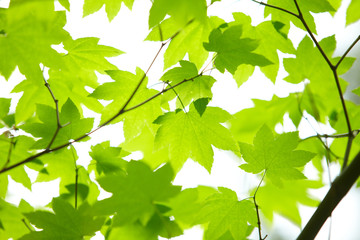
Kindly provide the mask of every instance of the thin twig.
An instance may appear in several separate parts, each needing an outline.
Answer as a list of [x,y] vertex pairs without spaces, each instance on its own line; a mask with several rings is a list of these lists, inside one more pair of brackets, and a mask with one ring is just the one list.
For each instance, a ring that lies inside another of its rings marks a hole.
[[[71,141],[51,149],[46,149],[40,152],[21,161],[8,167],[0,169],[0,174],[22,165],[32,161],[41,156],[48,153],[57,151],[64,148],[69,146],[74,143],[79,141],[87,137],[98,130],[105,126],[106,125],[100,125],[100,126],[96,128],[88,133],[81,136]],[[198,75],[190,79],[186,79],[176,84],[171,87],[165,89],[149,98],[141,103],[138,104],[130,108],[123,110],[118,116],[125,113],[138,108],[150,101],[158,97],[164,93],[178,86],[194,79],[201,76],[201,74]]]
[[14,140],[14,136],[10,133],[9,132],[10,144],[8,152],[7,160],[3,167],[4,168],[10,163],[12,151],[13,146],[15,145]]
[[56,116],[57,123],[57,127],[46,149],[50,149],[56,138],[60,130],[60,129],[64,127],[60,122],[60,116],[58,102],[58,98],[57,100],[53,92],[50,87],[49,83],[46,81],[45,77],[43,77],[44,83],[45,81],[45,86],[48,90],[55,104]]
[[[186,113],[186,110],[184,105],[180,97],[174,88],[172,88],[173,91],[177,97],[177,98],[179,101],[182,107],[184,112]],[[172,86],[169,82],[169,81],[164,82],[169,86],[172,87]]]
[[[306,140],[312,138],[341,138],[348,137],[349,134],[348,133],[345,133],[341,134],[336,134],[332,135],[324,134],[319,134],[307,137],[301,140]],[[352,133],[354,137],[359,134],[360,130],[360,129],[355,129],[357,130],[353,130]]]
[[267,234],[264,238],[262,238],[261,231],[261,224],[259,212],[259,208],[256,201],[256,196],[257,192],[263,181],[266,174],[266,170],[265,170],[263,175],[254,193],[253,198],[254,203],[256,211],[257,217],[258,230],[259,236],[259,240],[264,240],[267,238]]
[[292,15],[296,17],[296,18],[300,17],[298,15],[290,11],[283,8],[279,7],[269,4],[255,0],[250,0],[261,5],[263,5],[267,7],[273,8],[284,12]]
[[74,197],[75,199],[74,202],[75,200],[74,205],[75,209],[77,209],[78,197],[78,171],[79,169],[76,165],[75,170],[75,188],[74,192],[75,190],[74,194],[75,195]]
[[360,34],[349,47],[341,57],[338,62],[335,66],[336,70],[338,67],[346,56],[350,51],[356,44],[360,39]]

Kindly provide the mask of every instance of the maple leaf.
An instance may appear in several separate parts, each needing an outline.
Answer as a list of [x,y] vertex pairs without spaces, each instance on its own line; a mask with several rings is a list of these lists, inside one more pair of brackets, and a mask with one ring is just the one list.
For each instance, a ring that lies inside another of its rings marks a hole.
[[131,161],[128,165],[127,170],[127,175],[121,174],[108,175],[97,180],[102,188],[107,191],[114,193],[111,197],[95,203],[94,208],[96,213],[102,215],[112,214],[117,211],[116,220],[118,225],[122,225],[139,220],[144,224],[147,224],[156,211],[156,203],[167,201],[168,199],[177,195],[180,191],[180,187],[171,185],[171,181],[173,180],[174,174],[169,164],[165,165],[154,172],[144,163],[135,161]]
[[[113,101],[102,110],[101,122],[105,122],[119,112],[120,109],[130,97],[141,79],[143,78],[145,73],[138,67],[136,70],[136,75],[132,73],[124,71],[116,70],[107,71],[107,73],[115,82],[111,82],[105,83],[96,88],[90,96],[99,99],[109,100]],[[110,123],[115,123],[124,120],[124,134],[126,139],[131,139],[139,135],[145,126],[151,126],[153,121],[163,112],[161,108],[161,101],[159,97],[147,103],[140,107],[138,111],[129,111]],[[158,91],[153,89],[149,89],[146,87],[147,83],[147,78],[145,78],[137,92],[135,94],[132,101],[130,103],[128,109],[148,99],[158,93]]]
[[94,218],[89,212],[90,207],[86,204],[81,205],[79,209],[74,209],[70,204],[59,198],[54,198],[52,202],[53,213],[42,211],[36,211],[32,213],[25,213],[25,215],[30,222],[38,228],[43,229],[42,231],[34,231],[27,234],[20,238],[20,240],[41,239],[53,239],[76,240],[84,239],[84,236],[93,236],[101,227],[104,221],[104,218]]
[[221,28],[214,29],[211,33],[209,37],[209,42],[204,44],[204,46],[207,51],[216,52],[215,65],[218,70],[223,73],[226,68],[230,73],[234,74],[238,66],[242,64],[248,64],[256,66],[265,66],[273,63],[263,56],[252,52],[259,46],[259,42],[256,40],[248,38],[241,38],[242,32],[242,25],[238,25],[227,28],[222,32]]
[[[259,46],[252,52],[262,55],[273,63],[265,66],[260,66],[261,71],[274,83],[275,83],[277,75],[279,68],[279,61],[278,50],[284,53],[294,54],[295,50],[291,41],[286,34],[282,33],[281,31],[284,26],[284,24],[280,22],[265,21],[256,26],[255,27],[251,25],[251,18],[243,13],[239,12],[234,14],[233,12],[234,22],[229,23],[230,26],[235,25],[235,26],[241,24],[243,32],[241,36],[245,39],[245,37],[257,39],[266,39],[266,41],[259,41]],[[251,76],[254,70],[254,65],[245,64],[241,64],[237,69],[235,73],[234,78],[237,82],[239,86]],[[241,70],[244,68],[250,68],[250,70],[246,80],[240,78],[245,78],[244,74]]]
[[346,24],[348,25],[357,21],[360,19],[360,12],[355,10],[360,8],[360,0],[352,0],[349,6],[348,7],[346,14]]
[[308,151],[298,150],[294,150],[299,143],[298,132],[291,132],[282,134],[274,138],[274,137],[270,129],[265,124],[257,133],[254,139],[254,146],[246,143],[239,143],[241,155],[246,162],[239,167],[247,172],[256,174],[266,169],[266,176],[274,182],[280,185],[282,183],[282,179],[302,179],[306,178],[296,167],[302,167],[316,155]]
[[109,21],[112,21],[118,13],[120,11],[121,5],[123,2],[131,11],[132,5],[133,7],[134,0],[86,0],[84,1],[83,10],[83,17],[87,16],[98,11],[102,8],[103,5],[105,5],[105,10],[107,14]]
[[[277,123],[283,123],[284,114],[289,113],[289,116],[292,120],[295,126],[298,126],[300,122],[302,116],[298,106],[298,98],[296,94],[291,94],[285,98],[280,98],[275,95],[274,94],[273,98],[269,101],[258,99],[254,99],[252,100],[255,106],[251,108],[244,109],[234,114],[232,119],[229,120],[230,125],[230,129],[238,141],[242,142],[251,143],[257,131],[265,124],[270,128],[274,128]],[[263,116],[260,118],[257,116]]]
[[[184,80],[188,79],[192,79],[192,81],[189,81],[179,86],[175,90],[178,96],[177,107],[181,107],[180,100],[186,107],[193,99],[194,101],[200,98],[212,98],[211,88],[215,81],[214,77],[203,75],[199,76],[198,71],[196,67],[193,63],[186,61],[180,61],[180,67],[173,68],[165,73],[161,78],[164,82],[168,82],[170,83],[169,87],[173,86],[179,83]],[[173,91],[168,91],[167,98],[165,95],[166,100],[169,101],[177,96]]]
[[111,142],[107,141],[102,143],[91,147],[92,151],[88,154],[92,157],[93,161],[94,162],[89,165],[96,164],[95,168],[97,172],[99,175],[103,173],[107,175],[107,174],[111,173],[115,173],[119,171],[123,171],[124,170],[126,161],[121,158],[120,154],[122,149],[119,147],[110,147],[110,143]]
[[206,0],[184,0],[180,1],[172,0],[154,0],[154,1],[150,10],[149,19],[149,28],[153,27],[162,21],[167,14],[173,17],[176,23],[181,26],[185,24],[189,21],[195,19],[202,20],[206,18],[207,14]]
[[199,69],[204,64],[209,54],[201,45],[207,40],[210,33],[213,29],[224,23],[224,21],[218,17],[212,16],[213,17],[208,17],[202,21],[196,20],[179,27],[174,18],[171,17],[166,19],[157,26],[153,28],[145,40],[156,41],[163,41],[172,37],[171,41],[164,55],[164,69],[166,69],[182,60],[187,53],[189,57],[189,60],[195,64]]
[[[53,144],[53,145],[57,145],[66,143],[69,139],[75,139],[90,131],[93,125],[93,118],[82,118],[78,110],[71,100],[69,98],[68,101],[63,105],[59,117],[62,125],[66,125],[60,129],[58,134]],[[29,123],[24,124],[20,128],[31,134],[36,137],[42,138],[32,147],[37,148],[46,148],[50,142],[57,128],[56,112],[55,109],[45,105],[38,104],[36,113],[38,118],[41,122]]]
[[0,22],[0,56],[0,72],[7,80],[17,65],[21,73],[33,81],[42,81],[42,73],[39,65],[40,63],[50,67],[58,68],[62,65],[60,55],[50,46],[59,44],[70,36],[63,28],[66,22],[65,12],[54,11],[54,2],[23,1],[18,1],[12,4],[6,9]]
[[[299,6],[302,12],[304,18],[311,31],[316,34],[316,27],[315,23],[314,18],[310,13],[335,12],[334,8],[327,0],[317,1],[307,0],[299,1]],[[292,15],[269,7],[270,8],[265,8],[264,15],[266,18],[270,13],[272,21],[276,21],[283,22],[286,26],[287,32],[290,27],[290,21],[296,26],[304,30],[306,30],[305,28],[299,19]],[[267,3],[287,10],[295,14],[298,14],[298,11],[293,1],[281,0],[269,0]]]
[[239,201],[235,192],[227,188],[219,187],[219,192],[208,197],[205,201],[203,206],[199,211],[197,215],[197,222],[202,223],[208,223],[208,225],[204,235],[206,240],[216,240],[229,232],[233,239],[245,239],[250,234],[253,227],[257,226],[257,220],[255,208],[253,202],[246,200]]
[[228,129],[219,124],[226,121],[230,118],[230,114],[220,108],[212,107],[207,107],[204,113],[201,116],[192,103],[189,112],[184,112],[179,109],[174,112],[169,112],[157,118],[154,122],[155,123],[160,125],[155,138],[155,149],[159,149],[164,147],[169,148],[169,160],[174,168],[175,169],[180,169],[187,159],[191,158],[199,163],[210,172],[213,161],[213,154],[212,145],[220,149],[237,151],[237,147]]
[[25,225],[23,221],[24,219],[23,210],[32,210],[28,203],[27,203],[22,199],[18,207],[16,207],[2,199],[0,199],[0,239],[3,240],[13,239],[17,239],[30,231]]
[[[300,43],[296,52],[296,58],[288,58],[284,59],[284,68],[290,74],[283,79],[291,83],[298,83],[306,79],[310,80],[310,84],[307,85],[301,103],[301,107],[308,111],[311,114],[319,121],[325,122],[327,116],[333,112],[337,112],[341,107],[341,103],[338,98],[332,97],[338,95],[338,92],[332,71],[318,50],[313,44],[309,37],[305,36]],[[339,57],[333,58],[332,57],[336,47],[335,35],[322,39],[319,43],[332,63],[336,63],[340,59]],[[344,74],[352,65],[355,59],[346,56],[343,60],[337,71],[339,75]],[[345,90],[347,84],[343,79],[339,78],[342,90]]]
[[257,192],[256,199],[257,203],[260,207],[261,211],[264,215],[267,218],[271,221],[273,220],[273,216],[275,212],[280,214],[291,220],[291,221],[300,226],[301,224],[301,219],[298,205],[299,203],[306,206],[314,207],[318,206],[319,201],[308,193],[310,189],[317,189],[322,187],[323,185],[320,181],[302,180],[298,180],[296,181],[289,181],[283,182],[283,186],[279,187],[270,183],[266,183],[266,185],[259,188]]

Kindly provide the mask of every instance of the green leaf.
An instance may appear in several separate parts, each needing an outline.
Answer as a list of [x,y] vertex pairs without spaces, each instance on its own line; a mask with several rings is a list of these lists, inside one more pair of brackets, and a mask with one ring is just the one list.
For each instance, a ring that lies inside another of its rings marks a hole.
[[20,238],[20,240],[41,239],[72,239],[76,240],[84,239],[84,236],[93,236],[101,227],[104,221],[102,218],[94,218],[89,212],[89,205],[84,204],[77,210],[73,208],[70,204],[58,198],[54,198],[52,202],[54,213],[39,211],[25,214],[29,221],[38,228],[43,229],[42,231],[33,231]]
[[[341,103],[338,98],[334,98],[333,96],[338,96],[338,92],[333,73],[318,49],[313,44],[309,37],[305,37],[300,43],[296,52],[296,58],[288,58],[284,59],[284,66],[289,75],[283,79],[291,83],[298,83],[306,79],[310,80],[310,84],[306,85],[306,89],[301,103],[301,109],[307,110],[311,114],[319,121],[325,122],[326,116],[335,111],[339,111],[341,108]],[[336,41],[334,35],[321,40],[319,43],[322,47],[325,53],[334,65],[340,58],[331,58],[336,47]],[[351,58],[345,58],[339,67],[338,74],[344,74],[352,65],[355,59]],[[345,91],[347,83],[344,80],[340,78],[341,89]],[[323,83],[325,79],[326,84]]]
[[244,109],[234,114],[232,119],[230,119],[230,129],[232,133],[238,141],[244,142],[251,143],[257,131],[265,124],[273,130],[278,123],[283,123],[284,115],[288,113],[293,122],[295,126],[298,126],[302,117],[301,113],[299,110],[298,102],[299,102],[297,94],[291,94],[285,98],[280,98],[274,95],[273,98],[269,101],[257,99],[252,100],[255,106],[251,108]]
[[164,69],[166,69],[175,64],[176,64],[188,54],[189,60],[195,64],[198,68],[202,67],[208,56],[208,52],[202,47],[203,43],[207,40],[210,33],[213,29],[224,23],[224,21],[217,17],[213,16],[207,18],[203,21],[195,20],[183,26],[178,26],[174,18],[165,19],[162,23],[152,29],[146,39],[152,41],[163,41],[167,39],[172,38],[170,43],[164,55]]
[[[277,22],[265,21],[254,27],[251,24],[251,18],[243,13],[233,13],[234,20],[236,21],[229,23],[235,25],[241,24],[243,26],[243,30],[242,37],[246,38],[244,37],[259,39],[259,45],[254,51],[254,53],[260,54],[273,63],[262,67],[260,67],[261,71],[273,82],[275,83],[278,71],[279,71],[279,63],[278,50],[284,53],[294,54],[295,50],[291,41],[287,36],[281,31],[284,26],[281,22]],[[239,87],[240,83],[245,81],[240,78],[247,78],[251,75],[254,70],[254,66],[250,65],[240,65],[236,71],[240,71],[244,68],[245,76],[240,75],[242,73],[238,73],[233,78],[237,81]]]
[[299,204],[306,205],[304,206],[314,207],[318,206],[319,201],[310,194],[309,195],[309,190],[322,188],[323,184],[318,181],[303,180],[298,181],[286,181],[281,188],[270,183],[266,183],[266,185],[259,188],[256,197],[256,201],[265,217],[271,221],[273,221],[274,213],[278,213],[287,218],[296,224],[300,226],[301,224],[301,220],[299,208]]
[[360,13],[356,10],[360,9],[360,0],[352,0],[349,6],[348,7],[346,14],[346,24],[348,25],[353,23],[359,20],[360,18]]
[[[332,13],[336,11],[333,6],[326,0],[320,0],[316,1],[310,0],[304,0],[302,1],[298,1],[298,3],[304,18],[311,31],[316,34],[316,28],[314,18],[310,13],[315,13],[330,12]],[[294,16],[288,13],[269,7],[270,8],[265,8],[264,16],[267,17],[270,13],[272,21],[278,21],[283,22],[286,26],[288,32],[290,25],[290,21],[297,27],[306,30],[300,20]],[[295,14],[298,14],[298,11],[293,1],[281,0],[270,0],[266,3],[275,6],[285,9]]]
[[83,17],[87,16],[98,11],[102,8],[103,5],[105,5],[105,10],[107,14],[109,21],[112,21],[118,13],[120,11],[121,5],[123,2],[131,11],[132,5],[133,7],[134,0],[86,0],[84,1],[83,12]]
[[0,119],[3,119],[8,113],[9,112],[11,99],[4,98],[0,98]]
[[[101,119],[102,124],[117,114],[130,97],[142,78],[144,78],[144,72],[138,68],[136,70],[136,75],[132,74],[133,73],[117,70],[107,71],[107,74],[116,81],[105,83],[95,89],[95,90],[90,96],[97,98],[98,99],[111,100],[113,101],[103,109]],[[160,98],[158,98],[148,102],[136,110],[127,112],[117,119],[116,119],[110,123],[115,123],[124,120],[124,134],[126,139],[130,139],[139,135],[145,126],[151,126],[156,117],[162,114]],[[147,78],[145,78],[140,87],[134,96],[127,109],[148,100],[151,97],[159,92],[156,90],[146,88],[147,82]]]
[[218,148],[226,150],[238,151],[235,143],[229,131],[219,123],[224,122],[230,118],[230,115],[225,111],[219,108],[212,107],[208,107],[201,117],[195,108],[192,104],[188,113],[178,110],[175,112],[169,112],[161,116],[154,121],[154,123],[161,125],[156,134],[155,141],[155,149],[165,148],[163,147],[169,148],[169,160],[174,168],[175,169],[180,169],[187,159],[191,158],[201,164],[207,171],[211,171],[213,160],[213,154],[212,145]]
[[[186,107],[192,101],[201,98],[212,98],[211,88],[216,80],[210,76],[203,75],[199,75],[198,71],[196,67],[193,63],[186,61],[180,61],[180,67],[173,68],[165,73],[160,79],[164,81],[169,83],[168,87],[174,86],[185,80],[191,80],[176,87],[174,91],[170,90],[165,97],[167,101],[169,101],[177,96],[177,107],[181,107],[180,100]],[[178,94],[176,96],[175,92]]]
[[93,162],[96,166],[96,170],[99,175],[103,173],[106,175],[110,173],[114,173],[124,171],[126,161],[122,159],[120,155],[121,151],[121,147],[110,147],[110,143],[111,142],[107,141],[102,143],[91,147],[92,151],[88,154],[92,157],[93,161]]
[[278,185],[281,184],[283,179],[289,180],[292,179],[302,179],[306,178],[297,168],[302,167],[313,158],[315,154],[301,150],[294,150],[297,146],[299,142],[298,133],[296,132],[284,133],[274,138],[274,137],[270,129],[265,124],[257,133],[254,139],[254,146],[246,143],[239,143],[240,147],[240,151],[246,163],[241,165],[240,167],[247,172],[257,174],[266,169],[266,176]]
[[216,193],[207,198],[204,205],[198,213],[197,221],[201,223],[209,223],[204,236],[206,240],[216,240],[218,239],[229,231],[234,239],[245,239],[249,233],[247,229],[252,226],[257,226],[257,218],[254,204],[250,201],[246,200],[239,201],[235,192],[227,188],[219,187],[219,193]]
[[[34,142],[32,138],[25,136],[19,136],[12,139],[8,138],[1,134],[0,139],[0,166],[10,166],[19,162],[25,159],[31,155],[30,149]],[[22,185],[30,190],[32,185],[29,177],[27,173],[23,167],[18,167],[9,171],[8,174],[15,181],[22,184]]]
[[97,179],[102,188],[107,191],[113,193],[111,197],[100,201],[95,204],[94,207],[96,213],[102,215],[112,214],[117,211],[117,221],[118,225],[129,224],[139,220],[144,224],[148,223],[148,222],[155,213],[156,209],[155,203],[167,201],[170,198],[178,194],[181,188],[170,184],[174,177],[174,173],[169,164],[165,165],[154,172],[145,164],[141,162],[132,161],[128,163],[127,175],[122,174],[110,175]]
[[230,73],[234,74],[238,66],[242,64],[248,64],[256,66],[265,66],[273,63],[263,56],[252,52],[259,46],[258,41],[253,39],[247,38],[241,38],[242,32],[242,25],[238,25],[227,28],[223,33],[218,27],[212,31],[209,37],[209,42],[204,44],[204,46],[207,51],[216,52],[215,65],[218,70],[223,73],[226,68]]
[[154,0],[152,6],[150,10],[149,21],[149,28],[153,27],[162,21],[166,15],[172,16],[177,24],[181,26],[192,20],[196,19],[202,21],[207,15],[207,9],[205,0],[184,0],[180,1],[172,0]]
[[[60,114],[59,113],[60,122],[64,127],[60,128],[58,133],[52,146],[55,146],[66,143],[68,140],[75,139],[83,135],[91,130],[93,125],[93,118],[81,118],[80,114],[78,110],[72,101],[69,99],[62,107]],[[21,126],[21,130],[22,129],[36,137],[40,138],[33,147],[36,148],[46,148],[52,139],[57,128],[57,115],[55,109],[45,105],[38,104],[36,113],[38,118],[40,122],[31,123],[27,123]]]
[[2,199],[0,199],[0,240],[17,239],[21,237],[23,235],[29,232],[29,229],[27,228],[22,220],[24,217],[19,209],[11,204],[10,204],[6,202]]
[[21,73],[33,81],[43,81],[42,73],[39,64],[41,63],[49,67],[59,68],[62,64],[60,55],[50,46],[59,44],[68,37],[68,33],[63,28],[66,22],[65,12],[54,11],[54,3],[50,1],[45,2],[31,1],[19,1],[15,4],[10,4],[10,6],[5,12],[3,26],[0,26],[4,32],[0,38],[0,54],[2,57],[0,61],[0,72],[7,80],[17,65]]
[[58,0],[61,5],[68,11],[70,11],[70,5],[69,0]]

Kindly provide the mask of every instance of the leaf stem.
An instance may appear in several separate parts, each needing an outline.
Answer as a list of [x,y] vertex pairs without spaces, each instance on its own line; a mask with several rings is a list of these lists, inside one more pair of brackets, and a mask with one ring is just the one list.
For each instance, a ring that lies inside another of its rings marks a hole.
[[266,168],[264,172],[264,173],[257,187],[253,196],[253,199],[256,211],[257,216],[258,232],[259,236],[259,240],[264,240],[267,238],[267,234],[264,238],[262,238],[261,229],[261,224],[259,212],[259,207],[256,201],[256,195],[258,191],[258,190],[262,183],[266,174]]
[[[326,134],[319,134],[307,137],[301,140],[306,140],[312,138],[319,138],[317,137],[324,138],[341,138],[348,137],[349,134],[348,133],[345,133],[341,134],[330,135]],[[354,137],[359,134],[360,130],[360,129],[355,129],[357,130],[353,130],[352,133],[354,136]]]
[[74,202],[75,200],[74,205],[75,209],[77,209],[78,199],[78,171],[79,169],[76,165],[75,172],[75,191],[74,195],[75,195],[74,197],[75,199]]

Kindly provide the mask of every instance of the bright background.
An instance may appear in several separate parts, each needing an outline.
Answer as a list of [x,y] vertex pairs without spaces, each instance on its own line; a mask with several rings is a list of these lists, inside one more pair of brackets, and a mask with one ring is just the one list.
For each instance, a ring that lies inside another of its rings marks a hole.
[[[147,0],[135,0],[132,12],[123,5],[117,17],[109,24],[104,8],[92,15],[82,18],[82,10],[83,0],[71,1],[71,12],[67,12],[67,22],[66,29],[74,39],[85,37],[96,37],[101,38],[99,44],[111,46],[119,49],[127,53],[108,60],[122,70],[134,72],[136,67],[146,70],[160,46],[160,43],[143,41],[149,32],[147,22],[151,2]],[[214,98],[210,104],[221,107],[233,114],[238,111],[252,106],[252,98],[266,99],[270,100],[273,93],[279,96],[285,96],[289,93],[303,88],[302,84],[292,85],[280,80],[288,75],[284,69],[280,69],[277,82],[273,84],[257,69],[252,77],[238,89],[230,74],[218,74],[215,70],[211,74],[217,81],[212,89],[214,93]],[[210,175],[205,169],[189,159],[177,176],[174,183],[181,185],[185,188],[194,187],[198,185],[217,186],[227,187],[236,191],[240,198],[248,197],[248,190],[257,186],[259,179],[243,171],[238,167],[241,160],[229,152],[214,149],[215,154],[212,174]],[[333,213],[331,232],[331,239],[357,240],[360,235],[359,223],[360,219],[360,191],[355,189],[347,195]],[[335,55],[341,55],[347,47],[359,33],[360,23],[353,24],[345,28],[345,13],[350,0],[343,0],[343,4],[334,18],[324,14],[316,14],[316,21],[318,33],[318,39],[335,34],[338,44]],[[8,201],[18,205],[21,197],[34,206],[44,206],[59,194],[58,181],[34,184],[32,192],[17,183],[10,181],[8,197]],[[249,0],[225,0],[217,2],[209,8],[209,14],[218,16],[227,21],[232,21],[231,12],[243,12],[251,16],[255,25],[263,20],[263,7]],[[112,146],[117,146],[124,140],[121,129],[122,123],[118,123],[104,128],[92,134],[91,140],[85,143],[75,143],[79,156],[78,164],[87,165],[91,159],[88,153],[89,146],[105,141],[110,140]],[[269,234],[268,239],[293,239],[299,234],[299,228],[277,214],[274,219],[277,224],[271,228],[263,227],[263,233]],[[9,94],[12,88],[24,78],[17,69],[7,83],[0,75],[0,97],[13,97],[13,104],[17,102],[21,94]],[[163,73],[163,60],[160,55],[149,73],[149,86],[156,84]],[[186,231],[184,235],[173,239],[180,240],[202,240],[202,231],[198,226],[190,230]],[[306,33],[302,31],[292,28],[289,35],[296,47]],[[305,121],[300,126],[300,137],[315,135],[314,131]],[[359,59],[350,71],[343,78],[355,80],[354,76],[359,76],[360,64]],[[300,206],[304,225],[311,216],[315,209]],[[292,131],[296,129],[286,117],[284,125],[277,126],[277,131]],[[329,231],[329,220],[319,234],[317,239],[328,239]],[[331,133],[330,127],[312,123],[317,131]],[[321,200],[330,186],[326,186],[319,191],[311,192]],[[360,56],[360,43],[350,52],[349,56]],[[330,166],[331,176],[336,176],[340,169],[335,166]],[[305,173],[310,178],[316,176],[309,165]],[[135,153],[129,157],[133,159],[141,159],[141,153]],[[34,171],[27,169],[34,182],[37,176]],[[0,0],[0,6],[7,7],[9,0]],[[91,112],[85,109],[84,114],[88,116],[93,116]],[[92,239],[101,240],[103,236],[97,235]],[[105,76],[98,75],[101,81],[106,81]],[[101,193],[101,198],[107,197],[108,193]],[[59,46],[53,46],[60,51],[65,51]],[[252,237],[258,239],[256,231]],[[64,8],[57,4],[59,10]]]

